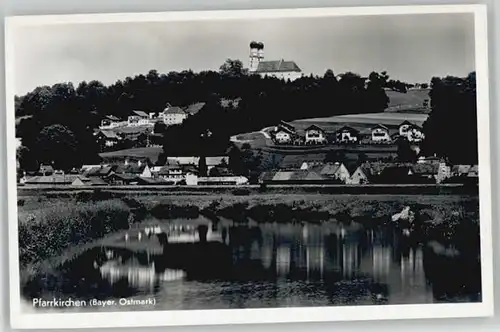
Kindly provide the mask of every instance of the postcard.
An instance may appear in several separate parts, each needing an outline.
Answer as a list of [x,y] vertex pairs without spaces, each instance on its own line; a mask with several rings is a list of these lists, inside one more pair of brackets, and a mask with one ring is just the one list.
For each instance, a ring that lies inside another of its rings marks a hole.
[[485,5],[457,5],[206,11],[148,13],[24,16],[6,18],[7,124],[11,326],[17,329],[236,324],[491,316],[493,312],[492,238],[487,26]]

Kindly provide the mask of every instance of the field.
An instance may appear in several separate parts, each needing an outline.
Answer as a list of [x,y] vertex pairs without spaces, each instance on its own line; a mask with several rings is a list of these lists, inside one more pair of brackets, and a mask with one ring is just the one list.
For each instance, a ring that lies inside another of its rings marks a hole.
[[304,129],[313,124],[317,125],[328,131],[334,131],[345,125],[351,126],[359,130],[370,128],[375,125],[380,124],[393,128],[399,126],[403,121],[407,120],[417,125],[422,126],[428,116],[428,114],[421,113],[383,112],[381,113],[376,113],[356,114],[344,115],[322,118],[303,119],[294,121],[291,123],[298,129]]
[[99,156],[105,160],[114,159],[123,159],[127,157],[136,158],[149,158],[151,162],[155,163],[160,155],[163,151],[162,147],[144,147],[140,148],[135,148],[115,151],[102,153]]
[[402,93],[394,91],[385,91],[390,100],[389,107],[385,110],[388,112],[401,112],[418,111],[422,111],[422,107],[426,99],[430,101],[429,90],[427,89],[417,89],[413,90],[408,90],[406,93]]

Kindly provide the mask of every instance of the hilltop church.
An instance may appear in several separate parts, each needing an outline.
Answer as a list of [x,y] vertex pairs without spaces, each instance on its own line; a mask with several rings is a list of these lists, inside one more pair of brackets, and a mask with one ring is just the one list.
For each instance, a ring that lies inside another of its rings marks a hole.
[[286,61],[282,59],[280,60],[264,61],[264,43],[252,41],[250,45],[249,68],[248,69],[250,74],[258,74],[262,77],[269,76],[273,76],[278,78],[292,81],[302,76],[302,71],[294,61]]

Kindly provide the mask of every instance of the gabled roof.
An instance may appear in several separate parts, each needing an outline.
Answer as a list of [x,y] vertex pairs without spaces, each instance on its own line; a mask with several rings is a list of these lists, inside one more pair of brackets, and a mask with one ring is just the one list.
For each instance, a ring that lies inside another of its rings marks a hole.
[[296,131],[295,127],[291,124],[282,120],[281,120],[278,126],[280,126],[288,128],[289,130]]
[[107,119],[113,121],[121,121],[121,119],[113,115],[108,115],[104,117]]
[[184,111],[184,112],[188,114],[193,115],[199,112],[205,105],[205,103],[203,102],[197,102],[199,103],[192,104],[187,107]]
[[344,126],[343,126],[337,130],[335,131],[338,132],[342,132],[347,131],[355,133],[359,133],[359,130],[356,129],[352,127],[346,125]]
[[285,126],[283,126],[279,125],[277,130],[276,133],[281,132],[285,132],[289,134],[295,134],[295,132],[287,127]]
[[174,106],[172,107],[168,107],[162,112],[165,114],[186,114],[186,112],[179,107],[178,106]]
[[129,164],[130,165],[118,165],[116,168],[115,172],[119,174],[139,174],[143,172],[147,165],[141,165],[141,166]]
[[98,133],[106,137],[108,139],[118,139],[120,138],[115,131],[106,130],[102,130]]
[[403,121],[399,126],[400,127],[404,125],[412,125],[414,124],[407,120]]
[[286,61],[282,59],[283,60],[269,61],[263,61],[259,62],[257,69],[255,72],[257,73],[261,73],[284,72],[301,72],[301,70],[298,66],[294,61]]
[[377,125],[370,129],[372,129],[372,130],[380,128],[381,129],[383,129],[387,131],[389,130],[387,126],[386,128],[386,126],[381,124],[377,124]]
[[134,115],[136,115],[142,117],[149,117],[149,116],[146,112],[142,111],[138,111],[137,110],[133,111]]
[[313,124],[314,125],[311,125],[305,129],[305,131],[314,130],[318,130],[324,132],[324,130],[318,126]]
[[468,174],[471,169],[471,165],[454,165],[452,168],[452,172],[458,174]]

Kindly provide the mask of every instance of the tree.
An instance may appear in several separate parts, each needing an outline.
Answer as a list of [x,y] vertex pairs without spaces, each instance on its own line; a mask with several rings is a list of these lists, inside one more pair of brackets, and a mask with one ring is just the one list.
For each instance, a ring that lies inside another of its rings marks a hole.
[[227,59],[220,67],[220,74],[224,76],[233,77],[237,78],[246,75],[246,70],[241,60]]
[[17,150],[17,159],[19,162],[20,168],[21,170],[30,171],[34,171],[39,169],[39,166],[37,161],[34,155],[30,149],[25,146],[21,145]]
[[397,141],[396,143],[398,148],[397,151],[397,160],[401,162],[415,162],[417,158],[416,152],[412,149],[410,144],[408,140],[404,138],[400,137]]
[[476,88],[476,76],[474,71],[466,77],[462,78],[449,76],[444,78],[434,77],[431,81],[431,89],[430,94],[432,110],[423,126],[425,138],[421,146],[421,155],[435,155],[446,158],[451,162],[457,164],[474,164],[478,162],[477,119]]
[[36,146],[37,146],[36,152],[39,162],[44,164],[53,165],[55,168],[67,171],[75,167],[83,165],[77,147],[78,143],[73,133],[67,127],[57,124],[43,128],[40,132],[37,138]]
[[166,131],[167,127],[164,122],[156,122],[153,128],[153,132],[156,134],[162,134]]
[[198,169],[199,176],[204,177],[206,177],[208,172],[208,166],[207,168],[206,158],[203,156],[202,156],[199,158]]

